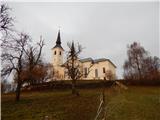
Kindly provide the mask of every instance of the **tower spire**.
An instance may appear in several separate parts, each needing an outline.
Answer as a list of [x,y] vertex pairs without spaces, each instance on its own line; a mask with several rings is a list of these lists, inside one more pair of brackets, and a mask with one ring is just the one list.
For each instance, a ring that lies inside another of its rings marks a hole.
[[58,34],[56,44],[57,45],[61,45],[61,39],[60,35],[60,31],[59,29]]
[[61,45],[61,38],[60,33],[60,29],[59,29],[57,38],[56,43],[56,45],[51,49],[58,48],[62,48],[60,49],[64,50]]

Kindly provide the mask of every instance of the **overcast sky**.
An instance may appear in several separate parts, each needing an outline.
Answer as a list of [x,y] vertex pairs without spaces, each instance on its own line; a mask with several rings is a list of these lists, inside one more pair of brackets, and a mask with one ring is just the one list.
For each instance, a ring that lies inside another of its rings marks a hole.
[[47,62],[51,62],[51,49],[55,44],[59,27],[60,26],[61,33],[62,47],[67,50],[67,42],[73,40],[80,43],[85,49],[83,51],[81,55],[82,58],[90,57],[94,58],[106,58],[111,60],[117,67],[117,74],[120,79],[123,74],[123,69],[122,67],[124,62],[127,57],[126,53],[127,49],[127,44],[131,44],[134,41],[140,42],[142,46],[144,46],[146,50],[148,50],[152,56],[159,56],[159,33],[158,29],[159,25],[158,22],[159,12],[158,3],[156,2],[118,2],[110,3],[112,2],[104,3],[25,3],[16,2],[12,3],[9,3],[9,5],[12,9],[12,13],[16,20],[15,23],[16,29],[20,31],[26,32],[30,35],[35,42],[39,40],[40,34],[45,40],[45,47],[43,51],[44,58]]

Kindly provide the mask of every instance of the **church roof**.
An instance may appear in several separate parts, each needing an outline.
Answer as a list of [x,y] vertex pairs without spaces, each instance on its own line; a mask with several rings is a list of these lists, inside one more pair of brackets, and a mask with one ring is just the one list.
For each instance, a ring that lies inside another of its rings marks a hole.
[[116,68],[115,64],[112,64],[114,63],[109,60],[111,59],[101,58],[99,59],[95,59],[94,62],[95,63],[106,61],[110,62],[115,68]]
[[93,59],[91,58],[83,58],[85,59],[80,59],[80,62],[86,62],[93,61]]
[[64,50],[61,45],[57,45],[57,44],[51,49],[58,48],[62,48],[60,49]]
[[61,45],[61,39],[60,34],[60,30],[59,30],[56,43],[57,44]]
[[57,48],[57,47],[62,49],[63,50],[64,50],[61,45],[61,41],[60,30],[59,30],[57,38],[56,45],[51,49]]
[[97,63],[106,61],[110,62],[116,69],[116,67],[109,59],[103,58],[93,60],[92,58],[83,58],[85,59],[81,59],[79,60],[83,63],[86,62],[90,62],[88,61],[95,63]]
[[95,59],[94,62],[95,63],[106,61],[108,60],[105,58],[101,58],[99,59]]

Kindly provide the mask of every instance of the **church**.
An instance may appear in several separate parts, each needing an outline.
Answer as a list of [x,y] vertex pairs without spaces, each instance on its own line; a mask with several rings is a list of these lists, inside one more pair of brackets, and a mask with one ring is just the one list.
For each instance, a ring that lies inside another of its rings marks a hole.
[[[109,79],[107,75],[106,75],[108,71],[112,74],[112,79],[116,79],[116,67],[110,60],[105,58],[93,59],[89,57],[90,58],[80,59],[77,61],[80,63],[82,68],[81,69],[84,74],[81,80],[101,80],[105,79],[107,80]],[[60,32],[59,30],[55,46],[52,49],[52,63],[54,71],[54,79],[61,80],[68,80],[70,79],[67,74],[66,71],[66,67],[65,69],[64,64],[65,62],[63,61],[64,57],[64,51],[65,51],[61,45],[61,39]],[[92,66],[92,67],[89,66],[93,65]],[[88,72],[89,71],[91,72]],[[87,73],[89,74],[86,74]]]

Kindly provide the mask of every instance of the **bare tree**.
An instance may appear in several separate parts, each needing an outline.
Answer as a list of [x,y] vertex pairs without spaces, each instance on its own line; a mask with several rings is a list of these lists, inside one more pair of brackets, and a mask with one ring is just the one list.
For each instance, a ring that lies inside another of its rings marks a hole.
[[7,35],[8,31],[11,31],[13,26],[13,17],[11,17],[10,12],[11,9],[9,8],[7,4],[3,3],[1,3],[0,8],[0,29],[1,33],[2,31],[6,33]]
[[1,92],[2,94],[5,93],[5,92],[7,88],[6,87],[7,81],[3,80],[3,82],[1,79]]
[[147,80],[160,80],[160,59],[157,57],[156,56],[154,57],[149,56],[149,58],[148,56],[145,60],[144,58],[143,65],[143,78]]
[[[41,60],[40,60],[42,49],[44,45],[43,39],[42,41],[41,39],[39,43],[38,44],[39,49],[36,47],[34,47],[30,44],[29,44],[31,41],[30,37],[27,34],[23,33],[19,33],[15,31],[10,34],[9,35],[10,31],[13,31],[12,26],[13,28],[13,19],[10,15],[9,11],[12,10],[6,5],[8,4],[1,4],[0,7],[0,31],[5,34],[3,34],[1,47],[2,49],[1,60],[2,58],[2,64],[1,75],[3,80],[7,79],[7,76],[11,75],[9,74],[14,74],[14,79],[16,84],[17,82],[16,93],[16,101],[19,101],[21,88],[24,82],[25,82],[31,78],[29,75],[29,77],[27,76],[35,67],[35,65],[37,70],[37,65],[39,64]],[[30,68],[31,71],[28,72],[27,67],[31,67]]]
[[[28,80],[31,85],[36,84],[36,80],[38,79],[34,79],[38,77],[33,77],[36,76],[37,73],[38,75],[38,69],[39,71],[39,77],[41,76],[41,78],[42,78],[42,73],[44,76],[45,72],[43,67],[44,67],[43,61],[42,63],[41,57],[42,49],[44,45],[44,39],[43,41],[41,36],[40,39],[41,40],[37,43],[38,47],[36,47],[30,46],[29,49],[25,50],[24,49],[26,56],[25,55],[26,59],[26,68],[28,72],[27,71]],[[41,75],[40,75],[40,72],[41,74]]]
[[[65,64],[65,68],[67,69],[67,73],[68,77],[72,80],[72,94],[77,95],[78,97],[79,93],[76,89],[76,81],[83,77],[84,75],[81,64],[79,60],[79,56],[82,51],[82,46],[78,44],[76,47],[75,44],[72,40],[72,43],[68,43],[69,51],[67,53],[67,60]],[[90,70],[90,68],[93,66],[91,65],[88,70],[87,76],[89,74]],[[86,73],[85,74],[86,76]]]
[[54,75],[54,71],[53,66],[49,63],[44,63],[41,65],[39,65],[39,69],[36,71],[41,75],[37,75],[39,79],[37,79],[41,82],[39,83],[43,83],[49,81],[53,81]]
[[143,80],[142,79],[148,80],[149,79],[153,80],[151,79],[158,79],[160,68],[160,59],[157,57],[153,57],[149,56],[148,52],[139,44],[135,42],[129,46],[128,49],[127,54],[128,52],[128,60],[126,60],[123,66],[124,70],[124,78],[127,79],[137,80],[139,79]]
[[14,28],[13,30],[14,24],[13,25],[14,21],[13,17],[10,15],[11,8],[5,3],[0,2],[0,32],[2,33],[2,37],[0,38],[1,42],[1,47],[2,47],[10,42],[7,41],[9,40],[16,34]]
[[127,56],[128,54],[128,59],[129,60],[125,61],[123,68],[124,66],[125,73],[124,75],[128,76],[128,74],[131,74],[131,76],[135,75],[133,76],[137,79],[142,79],[142,73],[143,69],[142,65],[143,61],[146,57],[147,56],[147,52],[141,45],[136,42],[135,42],[129,46],[128,47]]
[[8,44],[3,44],[3,49],[1,50],[3,50],[2,54],[1,58],[2,56],[2,68],[3,66],[2,73],[1,71],[3,77],[7,75],[11,75],[9,74],[14,73],[17,77],[16,81],[17,85],[16,92],[16,101],[19,101],[20,97],[20,92],[22,85],[24,81],[24,79],[22,79],[23,74],[22,73],[23,67],[25,66],[24,61],[25,50],[29,41],[29,37],[28,35],[24,33],[20,33],[19,35],[18,33],[18,38],[13,38],[13,40],[9,42],[6,43]]
[[72,40],[72,43],[68,43],[69,50],[67,56],[67,61],[65,65],[65,68],[66,66],[68,76],[71,78],[72,82],[72,94],[77,95],[79,95],[79,93],[76,89],[76,80],[80,79],[82,75],[81,71],[81,67],[79,62],[78,59],[80,52],[81,54],[82,49],[81,45],[78,45],[76,49],[74,42]]

